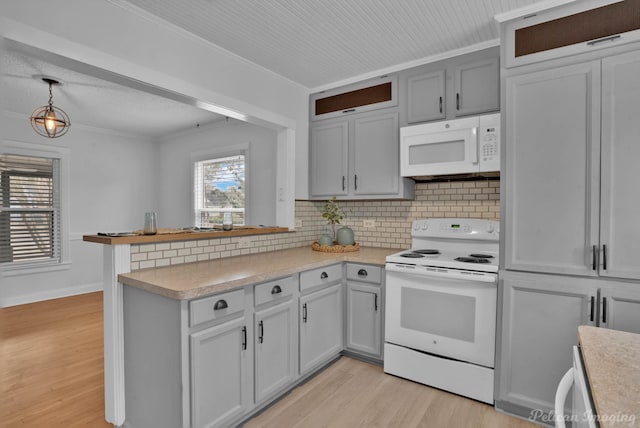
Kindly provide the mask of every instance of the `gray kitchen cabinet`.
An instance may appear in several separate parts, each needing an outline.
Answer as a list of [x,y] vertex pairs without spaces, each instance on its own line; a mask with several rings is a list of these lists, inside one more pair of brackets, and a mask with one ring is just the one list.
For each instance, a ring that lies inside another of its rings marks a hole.
[[596,325],[597,295],[597,279],[507,272],[501,275],[502,317],[497,376],[497,393],[495,404],[497,408],[526,417],[534,415],[530,409],[539,409],[548,414],[554,407],[555,391],[560,380],[572,363],[572,345],[577,345],[577,329],[579,325]]
[[636,284],[607,281],[600,281],[601,285],[599,292],[598,326],[640,334],[640,285]]
[[380,199],[413,198],[414,181],[400,177],[399,164],[399,131],[397,110],[385,110],[353,115],[348,119],[342,118],[322,121],[312,125],[310,133],[310,189],[311,199],[325,199],[335,196],[341,199],[366,199],[374,197]]
[[382,345],[383,341],[382,332],[382,316],[384,312],[382,290],[382,268],[375,266],[349,263],[346,267],[347,274],[346,291],[346,346],[347,350],[378,359],[382,358]]
[[499,110],[500,103],[499,89],[500,85],[499,58],[495,57],[463,64],[456,67],[454,71],[455,77],[455,116],[460,116],[475,115]]
[[506,209],[503,217],[505,236],[504,260],[505,268],[514,270],[595,276],[597,272],[593,268],[593,246],[598,244],[599,141],[600,119],[600,63],[595,61],[529,73],[506,78],[506,140],[510,143],[504,147],[506,155],[505,191],[506,197]]
[[275,296],[275,304],[261,309],[256,308],[254,328],[255,364],[254,378],[255,392],[255,403],[262,403],[284,389],[296,379],[297,369],[297,353],[298,349],[297,334],[297,322],[295,301],[292,296],[297,282],[291,277],[283,280],[275,281],[255,286],[256,306],[264,301],[258,299],[261,287],[269,291],[263,295],[270,300]]
[[487,49],[434,62],[404,70],[399,73],[401,114],[400,119],[400,126],[418,123],[500,111],[500,81],[499,48]]
[[300,375],[306,374],[328,362],[343,350],[343,297],[342,283],[340,282],[302,296],[299,302],[300,324]]
[[193,427],[205,427],[222,426],[226,423],[238,418],[247,410],[251,403],[250,384],[251,350],[248,346],[247,329],[245,316],[213,327],[209,328],[190,335],[191,367],[191,395]]
[[410,124],[442,119],[446,118],[446,102],[445,98],[446,76],[446,70],[443,69],[414,75],[407,76],[407,122]]

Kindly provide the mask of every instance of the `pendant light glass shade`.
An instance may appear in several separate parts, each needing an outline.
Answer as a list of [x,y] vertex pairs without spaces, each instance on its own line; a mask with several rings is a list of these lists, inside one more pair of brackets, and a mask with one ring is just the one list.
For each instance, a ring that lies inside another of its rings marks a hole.
[[57,138],[67,133],[71,124],[69,116],[61,109],[53,105],[52,96],[52,86],[60,82],[47,78],[42,78],[42,80],[49,84],[49,104],[38,108],[32,114],[30,119],[32,127],[39,135],[50,138]]

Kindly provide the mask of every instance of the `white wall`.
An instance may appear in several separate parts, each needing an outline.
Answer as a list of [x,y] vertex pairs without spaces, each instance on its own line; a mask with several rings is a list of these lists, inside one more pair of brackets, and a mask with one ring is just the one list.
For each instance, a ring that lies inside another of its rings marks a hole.
[[1,32],[7,38],[129,77],[194,98],[214,106],[221,106],[246,115],[254,123],[270,126],[280,131],[285,139],[294,135],[291,148],[295,150],[295,175],[290,175],[282,185],[290,196],[287,202],[293,211],[293,196],[306,199],[308,183],[308,90],[301,86],[230,53],[147,16],[140,15],[118,0],[67,0],[55,3],[55,8],[47,0],[21,0],[3,3]]
[[252,216],[248,221],[253,224],[275,225],[276,177],[276,162],[277,136],[275,131],[250,124],[233,120],[226,121],[222,120],[200,128],[163,138],[159,145],[159,169],[162,173],[159,179],[160,198],[159,227],[181,227],[193,225],[191,198],[191,153],[206,151],[218,147],[248,144],[250,166],[248,187],[250,194],[248,202],[251,208]]
[[74,123],[68,134],[59,139],[51,140],[38,136],[31,128],[28,117],[2,111],[1,117],[2,139],[48,146],[52,144],[68,148],[70,152],[69,167],[69,208],[70,268],[65,270],[0,277],[0,307],[65,296],[102,289],[102,249],[100,245],[83,242],[82,235],[96,233],[100,231],[126,231],[142,228],[144,211],[158,210],[157,175],[158,150],[152,141],[134,136],[120,135],[112,131],[93,129]]

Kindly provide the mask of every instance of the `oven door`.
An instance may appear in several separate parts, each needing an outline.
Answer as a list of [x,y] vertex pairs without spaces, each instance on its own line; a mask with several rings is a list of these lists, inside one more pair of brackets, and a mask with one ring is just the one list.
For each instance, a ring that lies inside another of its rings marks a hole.
[[493,368],[494,366],[497,292],[497,275],[492,273],[469,273],[453,270],[438,269],[439,272],[428,273],[426,268],[407,265],[388,263],[386,271],[385,334],[387,342],[417,350]]

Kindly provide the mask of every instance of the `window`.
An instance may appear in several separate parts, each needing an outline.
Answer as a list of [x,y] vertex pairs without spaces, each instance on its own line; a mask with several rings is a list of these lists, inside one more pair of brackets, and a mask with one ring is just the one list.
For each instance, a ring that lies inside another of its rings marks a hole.
[[246,190],[245,179],[245,153],[237,154],[194,161],[194,183],[195,227],[212,227],[216,224],[221,224],[225,213],[231,213],[233,225],[244,225],[246,220],[245,209]]
[[2,202],[0,214],[0,263],[8,263],[30,261],[61,262],[60,225],[59,159],[7,154],[0,154],[0,198]]

